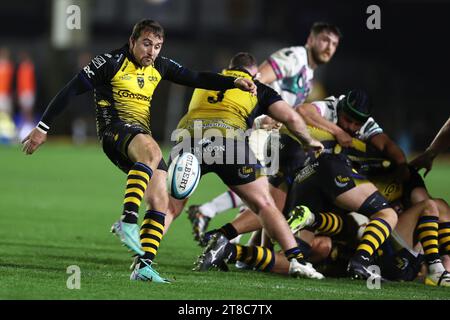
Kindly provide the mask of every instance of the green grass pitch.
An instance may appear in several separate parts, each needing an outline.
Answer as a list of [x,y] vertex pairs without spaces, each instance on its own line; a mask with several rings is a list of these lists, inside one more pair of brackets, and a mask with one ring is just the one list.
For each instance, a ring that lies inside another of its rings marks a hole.
[[[327,279],[320,281],[290,278],[277,275],[232,269],[227,273],[216,271],[201,273],[191,271],[195,259],[202,251],[192,239],[190,224],[185,213],[175,221],[162,243],[156,260],[158,271],[164,276],[177,279],[171,284],[167,285],[129,281],[130,255],[113,235],[109,232],[111,224],[120,216],[121,206],[126,176],[112,165],[97,145],[79,147],[49,142],[32,156],[24,156],[19,146],[0,146],[0,299],[238,299],[450,299],[450,289],[427,287],[420,283],[394,283],[382,284],[381,290],[369,290],[364,282],[341,279]],[[431,193],[450,201],[450,163],[438,162],[426,180]],[[202,203],[221,193],[226,188],[213,174],[203,178],[190,203]],[[81,271],[81,289],[69,290],[66,285],[68,277],[67,266],[78,265]],[[216,227],[232,219],[235,213],[229,212],[216,218],[210,227]]]

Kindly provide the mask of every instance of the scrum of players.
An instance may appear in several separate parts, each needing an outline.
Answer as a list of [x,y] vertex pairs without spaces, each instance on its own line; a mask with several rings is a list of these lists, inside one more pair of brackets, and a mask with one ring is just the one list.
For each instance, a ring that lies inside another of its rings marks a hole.
[[[241,200],[235,187],[205,205],[191,205],[187,211],[196,241],[206,248],[196,262],[195,270],[204,271],[214,268],[228,270],[228,263],[240,268],[318,279],[325,277],[350,277],[356,279],[378,278],[382,281],[411,281],[420,279],[428,286],[450,286],[450,206],[437,195],[430,195],[417,169],[408,164],[405,154],[371,116],[372,106],[369,98],[363,90],[351,89],[339,96],[329,97],[322,101],[305,102],[312,85],[313,73],[317,66],[327,63],[334,56],[341,34],[337,27],[323,23],[315,23],[305,45],[281,49],[273,54],[255,71],[244,65],[238,67],[245,69],[256,79],[277,91],[307,125],[311,138],[320,142],[324,146],[319,152],[293,133],[292,127],[272,112],[271,117],[263,115],[253,120],[249,146],[263,167],[269,161],[264,156],[272,138],[279,140],[279,170],[267,176],[270,196],[277,209],[283,214],[298,245],[297,260],[308,267],[297,273],[288,254],[276,251],[277,231],[270,230],[247,196]],[[207,231],[209,221],[218,213],[241,205],[240,212],[233,221],[220,228]],[[239,244],[240,234],[254,232],[247,245]],[[178,216],[185,202],[172,214],[173,218]]]

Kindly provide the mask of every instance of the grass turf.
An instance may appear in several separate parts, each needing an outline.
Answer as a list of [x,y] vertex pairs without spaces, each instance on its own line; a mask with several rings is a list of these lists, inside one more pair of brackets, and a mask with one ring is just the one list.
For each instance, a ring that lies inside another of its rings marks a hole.
[[[275,299],[279,300],[296,299],[450,299],[450,289],[427,287],[420,283],[394,283],[382,284],[381,290],[368,290],[364,282],[341,279],[327,279],[320,281],[290,278],[277,275],[231,269],[228,273],[215,271],[200,273],[191,271],[195,259],[202,251],[192,239],[190,224],[185,214],[175,221],[162,243],[156,260],[157,270],[164,276],[177,279],[171,285],[165,285],[130,281],[128,267],[131,261],[129,254],[109,232],[110,226],[120,215],[123,192],[126,176],[111,164],[98,146],[86,146],[80,147],[48,143],[32,156],[23,156],[19,146],[0,146],[0,299],[194,299]],[[437,163],[426,180],[431,193],[450,201],[450,165],[446,163]],[[202,203],[221,193],[227,188],[213,175],[206,175],[189,203]],[[69,275],[66,268],[75,264],[81,268],[81,290],[69,290],[66,285]],[[210,226],[217,227],[233,218],[232,212],[218,216]]]

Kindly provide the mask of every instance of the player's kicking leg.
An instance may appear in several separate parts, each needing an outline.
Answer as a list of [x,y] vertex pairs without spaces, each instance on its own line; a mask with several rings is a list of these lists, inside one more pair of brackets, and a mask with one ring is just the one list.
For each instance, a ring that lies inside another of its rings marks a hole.
[[135,253],[140,256],[144,254],[140,243],[138,219],[139,208],[145,192],[156,168],[161,160],[162,156],[161,152],[157,144],[150,135],[139,133],[133,137],[128,146],[128,156],[133,164],[128,172],[125,195],[123,205],[123,212],[120,220],[114,223],[111,231],[119,238],[122,243]]
[[[128,173],[124,204],[124,208],[122,218],[113,225],[112,232],[118,236],[122,243],[134,251],[136,255],[133,272],[130,278],[133,280],[148,280],[156,282],[167,282],[151,266],[160,242],[164,228],[164,217],[167,210],[168,197],[165,184],[166,176],[165,168],[161,168],[162,159],[162,155],[158,145],[150,135],[138,133],[134,136],[128,146],[128,160],[131,168]],[[141,229],[138,225],[138,215],[140,206],[144,196],[148,207]],[[119,137],[125,132],[118,132]],[[128,126],[125,130],[130,130]],[[124,142],[124,146],[128,143]]]

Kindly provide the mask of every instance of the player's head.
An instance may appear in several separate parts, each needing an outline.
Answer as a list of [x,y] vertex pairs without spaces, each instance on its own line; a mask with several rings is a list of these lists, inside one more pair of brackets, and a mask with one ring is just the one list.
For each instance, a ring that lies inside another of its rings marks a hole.
[[307,47],[310,49],[312,58],[314,63],[318,65],[327,63],[333,56],[336,50],[339,43],[340,38],[342,38],[342,34],[338,27],[334,25],[328,23],[322,22],[315,22],[311,28],[310,33],[307,40]]
[[363,90],[359,90],[355,89],[355,90],[350,91],[339,101],[337,106],[338,118],[338,126],[340,127],[350,135],[355,136],[356,132],[359,131],[364,124],[368,119],[370,117],[371,105],[367,95]]
[[161,49],[164,39],[164,29],[158,22],[148,19],[144,19],[135,24],[131,35],[129,39],[129,44],[130,50],[135,59],[141,66],[145,67],[153,64]]
[[258,67],[256,58],[251,54],[247,52],[239,52],[231,59],[229,65],[229,69],[244,69],[248,71],[252,76],[252,77],[256,76],[256,75],[258,71]]

